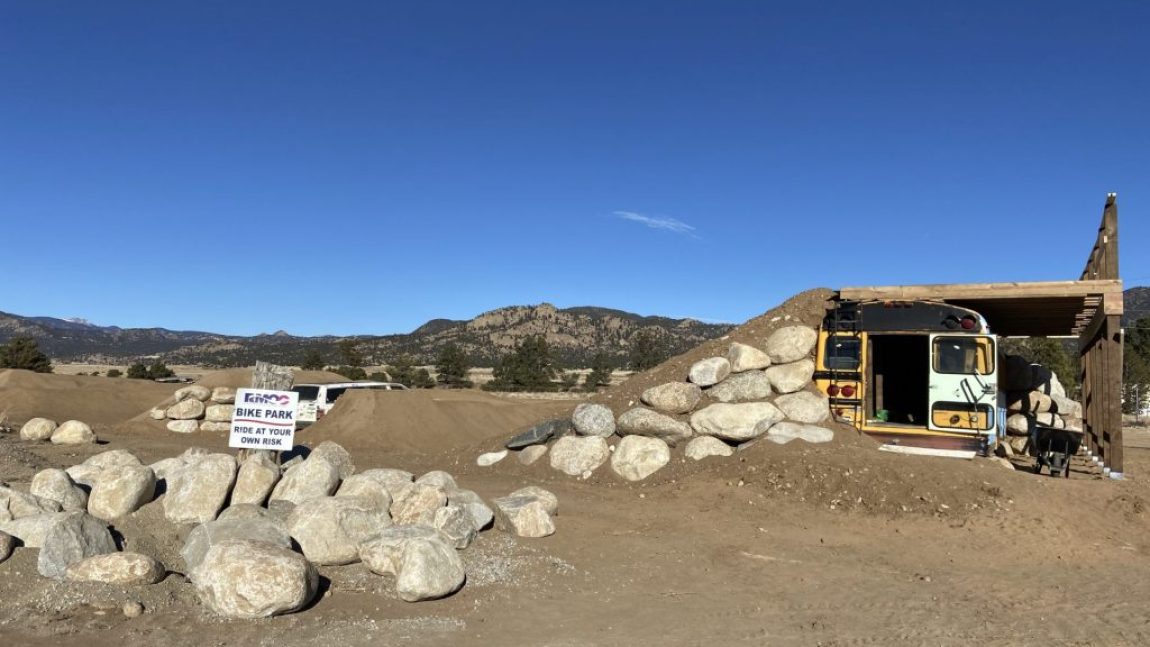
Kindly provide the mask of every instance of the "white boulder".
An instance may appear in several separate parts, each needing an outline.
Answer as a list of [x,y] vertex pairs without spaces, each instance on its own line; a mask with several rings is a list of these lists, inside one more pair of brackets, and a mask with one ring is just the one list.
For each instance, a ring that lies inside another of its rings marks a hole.
[[818,337],[817,333],[814,329],[804,326],[789,326],[777,330],[769,336],[765,344],[765,350],[773,364],[784,364],[794,362],[807,357],[813,349]]
[[759,370],[764,369],[771,365],[771,359],[767,353],[750,345],[734,342],[730,346],[727,357],[730,364],[732,373],[739,373],[751,370]]
[[228,618],[253,619],[288,613],[302,608],[312,600],[318,587],[318,574],[314,566],[305,558],[289,549],[264,543],[245,540],[227,540],[210,547],[200,564],[189,575],[201,603],[212,612]]
[[610,408],[600,404],[590,403],[581,403],[575,409],[572,415],[572,423],[577,434],[584,436],[591,436],[608,437],[614,435],[616,428],[616,424],[614,415]]
[[611,457],[611,467],[620,476],[629,481],[639,481],[646,478],[666,465],[670,460],[670,451],[668,445],[660,439],[641,436],[626,436],[620,441]]
[[724,357],[713,357],[696,362],[690,367],[688,376],[690,382],[702,387],[706,387],[719,383],[731,373],[731,365],[728,359]]
[[642,402],[653,408],[665,413],[676,414],[688,413],[695,409],[702,397],[702,389],[696,384],[684,382],[670,382],[644,390],[640,398]]
[[752,402],[735,404],[718,403],[710,405],[691,416],[691,426],[698,434],[712,436],[726,440],[740,442],[756,438],[766,431],[759,428],[764,422],[768,426],[785,418],[784,414],[770,402]]
[[595,436],[564,436],[555,441],[549,453],[551,467],[571,476],[579,476],[593,471],[606,462],[610,454],[608,444],[603,438]]
[[790,393],[800,391],[812,382],[815,363],[807,358],[787,364],[774,365],[766,369],[766,374],[770,381],[773,389],[779,393]]

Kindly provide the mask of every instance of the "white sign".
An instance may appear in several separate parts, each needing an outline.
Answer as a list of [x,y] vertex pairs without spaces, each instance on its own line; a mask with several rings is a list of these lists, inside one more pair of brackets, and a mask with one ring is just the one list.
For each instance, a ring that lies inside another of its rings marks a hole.
[[289,450],[293,447],[298,399],[298,393],[290,391],[277,391],[258,389],[238,389],[236,393],[235,407],[230,428],[229,447],[277,450]]

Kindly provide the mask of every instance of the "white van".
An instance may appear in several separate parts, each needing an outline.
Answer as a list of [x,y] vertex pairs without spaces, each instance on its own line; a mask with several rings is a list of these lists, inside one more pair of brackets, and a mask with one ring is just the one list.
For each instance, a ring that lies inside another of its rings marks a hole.
[[350,389],[395,390],[408,390],[406,386],[399,383],[368,381],[356,381],[325,384],[298,384],[293,386],[291,390],[299,394],[297,413],[297,427],[305,427],[317,421],[330,411],[338,398]]

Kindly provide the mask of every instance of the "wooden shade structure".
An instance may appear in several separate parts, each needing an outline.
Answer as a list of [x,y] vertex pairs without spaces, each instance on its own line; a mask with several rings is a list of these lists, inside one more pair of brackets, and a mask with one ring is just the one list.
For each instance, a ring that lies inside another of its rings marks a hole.
[[1096,240],[1079,280],[1055,281],[850,287],[839,289],[838,298],[843,300],[878,301],[924,300],[941,301],[972,309],[983,315],[992,331],[997,335],[1040,337],[1075,336],[1079,339],[1085,446],[1102,465],[1105,473],[1120,479],[1123,470],[1121,417],[1123,285],[1118,272],[1118,232],[1116,195],[1110,194],[1107,198]]

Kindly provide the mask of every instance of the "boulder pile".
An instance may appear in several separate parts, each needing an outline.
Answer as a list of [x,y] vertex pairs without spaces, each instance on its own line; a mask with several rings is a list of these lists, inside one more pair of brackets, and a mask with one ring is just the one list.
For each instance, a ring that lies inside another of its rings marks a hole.
[[1001,361],[999,380],[1000,387],[1006,391],[1007,413],[1006,427],[1007,437],[1002,450],[1020,453],[1026,452],[1028,441],[1036,425],[1077,430],[1082,430],[1082,408],[1079,402],[1068,397],[1057,375],[1040,364],[1030,362],[1021,356],[1007,355]]
[[91,444],[97,442],[97,437],[89,425],[81,421],[75,420],[68,420],[61,424],[46,418],[31,418],[20,429],[20,436],[21,440],[38,441],[47,441],[57,445],[68,445]]
[[[243,459],[195,448],[146,466],[131,452],[112,449],[65,470],[47,469],[35,475],[27,492],[0,483],[0,562],[8,558],[17,546],[39,549],[37,569],[41,575],[63,581],[96,582],[122,586],[154,584],[166,578],[169,568],[186,574],[201,603],[212,612],[228,618],[257,618],[293,612],[307,606],[316,597],[320,567],[361,563],[371,572],[394,577],[396,597],[411,602],[441,598],[459,591],[468,576],[458,552],[468,548],[481,532],[495,526],[521,537],[544,537],[554,533],[559,501],[551,492],[535,487],[523,488],[493,501],[494,510],[477,493],[459,486],[452,475],[438,470],[420,476],[398,469],[369,469],[358,473],[349,453],[336,443],[326,442],[281,466],[267,452],[252,452]],[[162,509],[164,520],[188,529],[181,553],[182,564],[163,564],[150,555],[121,551],[114,533],[116,521],[153,502]],[[177,402],[205,402],[193,394]]]
[[[587,478],[607,463],[616,475],[628,481],[641,481],[671,462],[672,449],[682,448],[684,456],[696,461],[713,456],[731,456],[738,447],[763,439],[782,445],[797,439],[813,444],[833,440],[833,430],[819,425],[832,417],[827,397],[811,388],[815,364],[811,358],[818,332],[808,326],[787,326],[774,331],[760,348],[741,343],[730,343],[726,356],[705,358],[691,365],[684,381],[669,382],[646,389],[639,400],[616,417],[608,406],[592,403],[579,404],[569,420],[548,420],[505,443],[520,463],[531,464],[548,455],[551,467],[573,477]],[[482,466],[493,465],[504,457],[488,452],[476,461]]]
[[171,399],[164,402],[149,411],[149,417],[154,420],[165,421],[167,430],[178,433],[193,433],[197,431],[214,432],[228,432],[234,411],[235,389],[223,386],[214,388],[198,385],[190,385],[176,391]]

